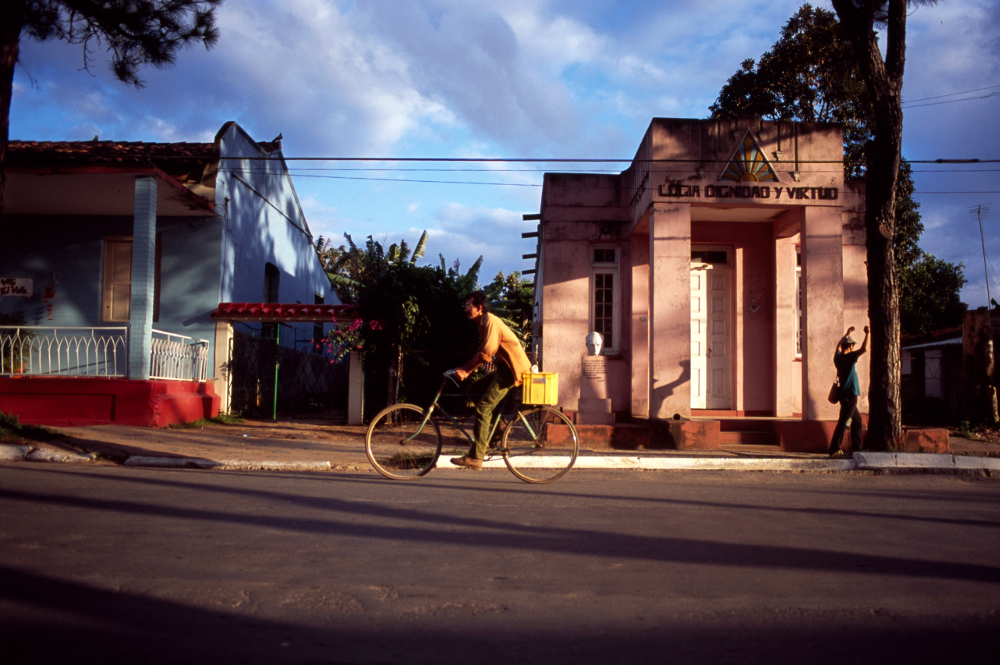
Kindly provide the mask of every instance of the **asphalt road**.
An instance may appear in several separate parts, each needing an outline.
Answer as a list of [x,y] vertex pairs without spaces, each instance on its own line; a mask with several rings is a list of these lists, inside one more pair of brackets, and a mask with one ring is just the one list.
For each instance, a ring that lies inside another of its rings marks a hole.
[[1000,633],[1000,480],[978,476],[576,471],[551,486],[526,486],[505,472],[437,471],[416,483],[394,483],[369,474],[188,471],[23,463],[0,466],[0,641],[3,663],[680,663],[861,663],[993,662]]

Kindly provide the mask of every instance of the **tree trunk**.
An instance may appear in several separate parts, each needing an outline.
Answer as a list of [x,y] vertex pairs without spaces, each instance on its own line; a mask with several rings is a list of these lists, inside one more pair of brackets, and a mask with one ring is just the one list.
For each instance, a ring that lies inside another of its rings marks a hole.
[[871,352],[869,393],[870,415],[866,448],[876,451],[896,449],[902,440],[900,393],[901,370],[900,349],[900,329],[898,287],[893,243],[895,212],[895,196],[883,194],[895,190],[895,180],[891,166],[884,163],[891,150],[880,146],[877,140],[868,145],[873,154],[869,156],[866,201],[867,261]]
[[899,302],[893,243],[895,227],[895,196],[901,158],[902,121],[901,94],[905,57],[906,0],[888,0],[886,57],[883,61],[874,26],[876,9],[886,4],[883,0],[832,0],[835,9],[853,44],[856,57],[867,84],[875,114],[874,139],[867,145],[866,206],[869,310],[872,350],[869,393],[870,417],[866,448],[878,451],[899,448],[903,438],[900,403],[900,386],[901,378]]
[[4,0],[0,5],[0,217],[3,213],[5,182],[5,172],[9,139],[9,124],[13,77],[19,51],[19,39],[23,21],[25,0]]

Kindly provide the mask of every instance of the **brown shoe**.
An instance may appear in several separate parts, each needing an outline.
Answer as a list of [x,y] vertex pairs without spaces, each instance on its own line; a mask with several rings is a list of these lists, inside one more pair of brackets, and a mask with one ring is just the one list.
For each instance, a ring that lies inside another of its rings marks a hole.
[[474,458],[467,456],[463,456],[461,457],[451,458],[451,463],[457,466],[470,468],[477,470],[482,470],[483,464],[481,459]]

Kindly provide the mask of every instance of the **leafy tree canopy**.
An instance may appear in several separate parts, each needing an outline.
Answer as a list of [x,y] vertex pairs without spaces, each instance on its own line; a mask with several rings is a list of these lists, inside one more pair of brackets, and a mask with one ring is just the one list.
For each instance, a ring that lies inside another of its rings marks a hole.
[[315,248],[334,289],[343,304],[357,302],[362,285],[376,279],[392,266],[410,265],[415,267],[417,261],[424,256],[427,240],[426,230],[421,236],[415,248],[411,251],[405,239],[398,244],[392,244],[387,250],[369,235],[364,249],[359,248],[348,233],[344,235],[348,245],[333,246],[332,242],[320,235],[315,242]]
[[418,403],[431,397],[440,383],[442,371],[462,364],[473,354],[478,344],[478,332],[468,320],[463,309],[465,298],[477,288],[482,256],[463,274],[457,261],[450,269],[442,256],[438,266],[418,266],[415,262],[424,255],[427,239],[426,231],[412,251],[404,240],[387,249],[369,235],[363,250],[345,233],[347,244],[337,247],[322,237],[316,240],[316,246],[336,291],[343,301],[357,304],[362,322],[352,343],[356,343],[366,370],[366,411],[370,416],[387,403],[406,400]]
[[22,33],[41,41],[55,38],[83,46],[84,67],[89,67],[94,47],[105,49],[111,56],[110,66],[117,79],[140,88],[143,84],[138,71],[145,64],[160,68],[173,64],[179,48],[199,42],[210,48],[217,42],[219,34],[213,13],[223,0],[26,0]]
[[961,264],[956,266],[922,251],[919,258],[899,274],[899,289],[901,328],[904,332],[913,335],[949,327],[959,327],[967,307],[959,298],[959,292],[966,281],[961,270]]
[[520,271],[515,271],[506,276],[500,271],[489,286],[485,290],[490,300],[490,312],[500,317],[520,338],[526,346],[531,336],[534,305],[534,281],[522,277]]
[[[805,4],[786,23],[777,42],[756,61],[748,58],[723,87],[710,110],[712,117],[730,119],[751,116],[774,120],[839,123],[844,129],[844,156],[845,178],[860,178],[866,173],[865,148],[871,141],[875,127],[874,108],[851,43],[834,13]],[[918,241],[924,229],[919,212],[919,204],[913,199],[914,187],[911,166],[903,159],[895,192],[895,221],[893,237],[896,270],[908,290],[907,297],[900,298],[901,331],[904,335],[960,325],[965,306],[959,302],[959,291],[965,282],[961,266],[937,259],[919,249]],[[877,8],[875,22],[885,21],[885,7]]]
[[871,137],[870,123],[873,111],[864,83],[853,57],[852,46],[843,34],[834,13],[805,4],[789,20],[782,29],[780,38],[757,62],[748,58],[725,85],[710,110],[713,118],[759,117],[770,120],[791,120],[811,122],[834,122],[843,125],[845,141],[845,170],[847,177],[858,178],[864,173],[864,145]]

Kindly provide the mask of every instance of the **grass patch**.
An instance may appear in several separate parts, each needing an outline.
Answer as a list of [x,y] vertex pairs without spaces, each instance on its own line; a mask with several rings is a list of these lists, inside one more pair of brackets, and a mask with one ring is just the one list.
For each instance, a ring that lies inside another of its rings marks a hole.
[[7,443],[15,443],[25,441],[48,441],[59,438],[60,435],[45,427],[21,424],[14,413],[6,414],[0,411],[0,442]]
[[975,441],[980,441],[992,443],[1000,443],[1000,426],[991,426],[984,424],[972,425],[967,421],[962,421],[958,428],[955,430],[955,434],[960,437]]
[[208,419],[203,418],[198,420],[180,424],[173,424],[168,427],[173,428],[181,429],[188,428],[203,428],[206,426],[214,424],[233,425],[242,424],[243,420],[241,416],[226,414],[222,414]]

